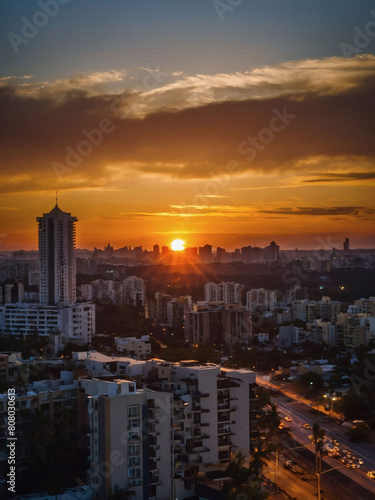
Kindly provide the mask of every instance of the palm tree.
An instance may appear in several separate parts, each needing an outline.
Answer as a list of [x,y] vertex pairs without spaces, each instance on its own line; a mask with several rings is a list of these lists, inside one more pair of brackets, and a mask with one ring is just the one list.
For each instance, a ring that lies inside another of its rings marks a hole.
[[242,485],[247,483],[250,473],[248,468],[244,465],[246,460],[246,456],[242,452],[238,452],[227,468],[226,471],[227,475],[232,479],[224,486],[224,491],[228,493],[234,490],[238,490]]
[[276,445],[272,443],[267,445],[265,448],[262,448],[261,442],[259,445],[254,447],[254,451],[251,455],[251,458],[249,466],[249,471],[255,474],[258,478],[262,471],[264,466],[268,466],[269,456],[271,452],[275,451],[275,447]]
[[313,432],[312,437],[313,435],[312,441],[315,445],[316,465],[316,473],[319,473],[321,469],[321,462],[323,447],[323,442],[325,434],[325,429],[321,428],[318,422],[315,422],[313,426]]
[[268,498],[269,494],[264,487],[260,481],[250,481],[246,484],[242,484],[240,488],[232,491],[227,494],[227,500],[237,500],[241,498],[246,498],[250,500],[264,500]]
[[280,414],[278,410],[277,404],[271,404],[266,405],[266,410],[264,414],[260,417],[259,423],[260,427],[266,430],[266,442],[270,441],[272,437],[276,438],[277,434],[277,430],[279,429],[281,418]]
[[107,499],[110,500],[126,500],[130,498],[131,498],[131,496],[136,494],[133,490],[129,490],[129,486],[125,488],[119,488],[117,484],[116,484],[114,488],[114,491],[110,490]]

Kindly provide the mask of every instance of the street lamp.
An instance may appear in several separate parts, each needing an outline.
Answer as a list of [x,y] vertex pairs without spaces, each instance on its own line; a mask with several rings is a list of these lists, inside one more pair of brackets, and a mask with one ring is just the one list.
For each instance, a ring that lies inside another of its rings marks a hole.
[[[276,484],[276,488],[278,492],[279,490],[279,454],[277,446],[276,449],[276,462],[275,466]],[[303,445],[296,447],[292,448],[288,448],[287,452],[288,451],[290,451],[307,447],[311,445],[313,443],[308,443],[310,444]]]
[[337,398],[336,397],[332,397],[331,400],[331,405],[330,416],[332,411],[332,418],[334,415],[333,406],[333,402],[336,401]]
[[318,500],[321,500],[321,475],[331,471],[339,469],[347,466],[344,465],[342,466],[336,467],[326,470],[322,472],[317,473],[318,481]]
[[322,395],[324,397],[322,398],[327,398],[327,395],[325,394],[321,395],[318,395],[318,414],[319,416],[320,408],[320,399]]

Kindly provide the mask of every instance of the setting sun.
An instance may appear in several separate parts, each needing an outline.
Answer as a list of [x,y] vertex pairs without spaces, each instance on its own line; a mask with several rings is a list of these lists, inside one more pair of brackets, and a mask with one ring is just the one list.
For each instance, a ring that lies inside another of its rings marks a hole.
[[180,239],[176,239],[171,243],[171,247],[173,251],[180,251],[184,250],[185,246],[183,245],[185,245],[184,241]]

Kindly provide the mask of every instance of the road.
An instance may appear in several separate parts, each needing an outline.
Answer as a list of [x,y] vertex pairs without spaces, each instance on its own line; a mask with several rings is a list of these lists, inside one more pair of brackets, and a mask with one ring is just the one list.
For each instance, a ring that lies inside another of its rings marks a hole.
[[[372,446],[368,444],[359,446],[350,442],[344,435],[345,429],[333,422],[326,420],[324,416],[318,419],[321,427],[325,428],[327,437],[333,437],[340,442],[340,450],[352,450],[356,456],[362,458],[364,462],[360,469],[350,469],[346,467],[336,459],[324,456],[321,470],[336,469],[322,474],[322,489],[332,489],[329,498],[335,499],[338,490],[340,493],[340,499],[348,498],[348,500],[362,500],[375,498],[375,481],[368,478],[366,474],[368,470],[375,470],[374,450]],[[314,416],[309,405],[312,402],[304,398],[298,398],[289,391],[284,395],[280,395],[272,399],[277,404],[282,417],[289,416],[294,420],[291,422],[283,421],[289,427],[296,442],[295,446],[306,445],[306,450],[286,451],[288,458],[293,459],[298,463],[302,462],[313,476],[315,467],[311,467],[311,457],[314,466],[314,445],[309,444],[308,437],[313,431],[302,428],[299,423],[308,423],[312,426],[319,416]],[[290,476],[286,481],[286,491],[290,491],[291,479],[298,494],[297,498],[307,499],[309,488],[294,474],[283,469],[280,464],[280,481],[284,474]],[[270,386],[270,382],[257,378],[257,384]],[[311,455],[309,468],[309,460],[305,461],[308,457],[304,456],[301,462],[301,455]],[[316,499],[317,480],[315,478],[314,483]],[[328,491],[324,498],[328,498]]]

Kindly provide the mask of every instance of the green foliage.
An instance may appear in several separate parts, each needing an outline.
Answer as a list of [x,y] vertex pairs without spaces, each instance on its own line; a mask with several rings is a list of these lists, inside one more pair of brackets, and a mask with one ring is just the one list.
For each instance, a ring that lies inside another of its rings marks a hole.
[[365,392],[358,394],[352,389],[349,393],[342,398],[341,408],[346,420],[366,420],[375,418],[375,393],[371,393]]
[[323,450],[323,445],[325,434],[325,430],[320,426],[318,422],[313,423],[313,433],[312,431],[313,438],[312,440],[315,445],[316,465],[316,472],[318,473],[320,469],[321,465],[321,458]]
[[105,305],[99,304],[96,313],[96,329],[97,333],[103,333],[110,334],[114,333],[118,336],[136,336],[150,333],[152,330],[152,321],[144,317],[142,308],[129,305],[117,305],[112,303]]
[[257,387],[258,404],[259,409],[263,408],[266,406],[270,406],[271,404],[271,397],[267,391],[261,386]]
[[353,428],[352,428],[346,433],[352,442],[356,443],[365,442],[369,440],[369,430],[367,427],[363,426],[357,426]]
[[87,466],[85,462],[87,451],[78,448],[77,443],[78,434],[75,426],[76,412],[63,410],[58,417],[56,414],[53,421],[40,410],[32,410],[29,417],[22,422],[22,430],[19,434],[17,443],[22,453],[19,454],[17,466],[23,472],[19,479],[17,487],[20,493],[28,493],[47,489],[52,494],[57,495],[60,489],[76,485],[75,481],[77,477],[85,479]]
[[125,488],[119,488],[117,484],[116,484],[113,491],[111,489],[109,492],[108,497],[107,495],[108,500],[125,500],[130,499],[133,495],[137,494],[135,492],[129,489],[129,487]]
[[322,376],[314,372],[310,371],[308,371],[300,376],[299,379],[302,385],[313,389],[320,389],[324,387],[324,382]]
[[225,472],[232,479],[224,484],[223,491],[226,494],[226,498],[230,500],[235,500],[243,496],[253,500],[264,500],[269,496],[258,477],[259,470],[264,464],[267,465],[265,456],[262,455],[261,452],[256,451],[251,460],[249,468],[244,465],[246,458],[241,452],[237,453]]

